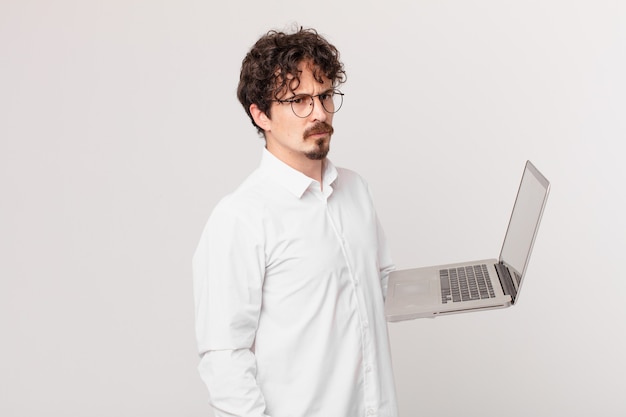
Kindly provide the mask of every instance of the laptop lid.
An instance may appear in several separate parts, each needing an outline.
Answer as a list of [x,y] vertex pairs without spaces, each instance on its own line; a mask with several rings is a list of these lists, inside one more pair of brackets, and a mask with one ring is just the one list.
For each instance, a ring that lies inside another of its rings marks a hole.
[[550,183],[531,162],[527,160],[507,230],[505,236],[499,258],[500,263],[508,267],[514,288],[511,295],[513,305],[517,300],[528,264],[550,188]]

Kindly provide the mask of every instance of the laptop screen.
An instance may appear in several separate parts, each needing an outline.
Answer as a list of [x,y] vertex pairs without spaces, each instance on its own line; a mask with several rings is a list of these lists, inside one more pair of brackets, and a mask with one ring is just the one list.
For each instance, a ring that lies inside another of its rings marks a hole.
[[519,286],[526,269],[550,187],[549,181],[533,166],[531,162],[527,161],[502,248],[499,260],[515,270],[516,274],[515,284]]

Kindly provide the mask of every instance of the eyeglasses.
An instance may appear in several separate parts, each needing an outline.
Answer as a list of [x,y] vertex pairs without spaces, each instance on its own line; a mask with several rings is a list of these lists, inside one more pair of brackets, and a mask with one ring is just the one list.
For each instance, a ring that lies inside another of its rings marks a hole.
[[300,94],[288,99],[278,100],[272,100],[281,103],[290,103],[293,112],[297,117],[304,118],[308,117],[313,112],[314,106],[314,98],[317,96],[324,110],[329,113],[336,113],[341,107],[343,103],[343,96],[345,95],[338,90],[329,90],[318,95]]

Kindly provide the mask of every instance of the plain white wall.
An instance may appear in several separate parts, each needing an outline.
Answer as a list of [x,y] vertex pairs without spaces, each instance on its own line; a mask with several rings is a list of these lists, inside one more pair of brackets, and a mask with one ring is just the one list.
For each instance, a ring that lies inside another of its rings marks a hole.
[[531,159],[554,184],[519,304],[510,309],[390,324],[390,334],[402,416],[588,416],[624,416],[626,405],[622,392],[626,384],[624,278],[620,266],[626,246],[624,168],[620,158],[626,131],[626,8],[621,0],[465,1],[228,1],[217,6],[211,1],[84,1],[2,0],[0,8],[0,416],[209,416],[205,389],[197,375],[190,262],[200,232],[214,204],[257,166],[262,144],[234,96],[240,63],[251,44],[266,30],[298,24],[315,27],[340,48],[348,73],[344,108],[336,117],[331,157],[336,164],[355,169],[369,180],[399,268],[497,255],[525,159]]

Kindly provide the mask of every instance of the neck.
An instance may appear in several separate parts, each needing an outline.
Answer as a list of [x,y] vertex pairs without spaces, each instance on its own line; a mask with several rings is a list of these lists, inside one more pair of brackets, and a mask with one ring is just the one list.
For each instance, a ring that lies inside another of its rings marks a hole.
[[322,183],[323,161],[321,160],[309,160],[310,163],[306,164],[300,169],[297,167],[293,167],[305,175],[319,182],[321,188]]

